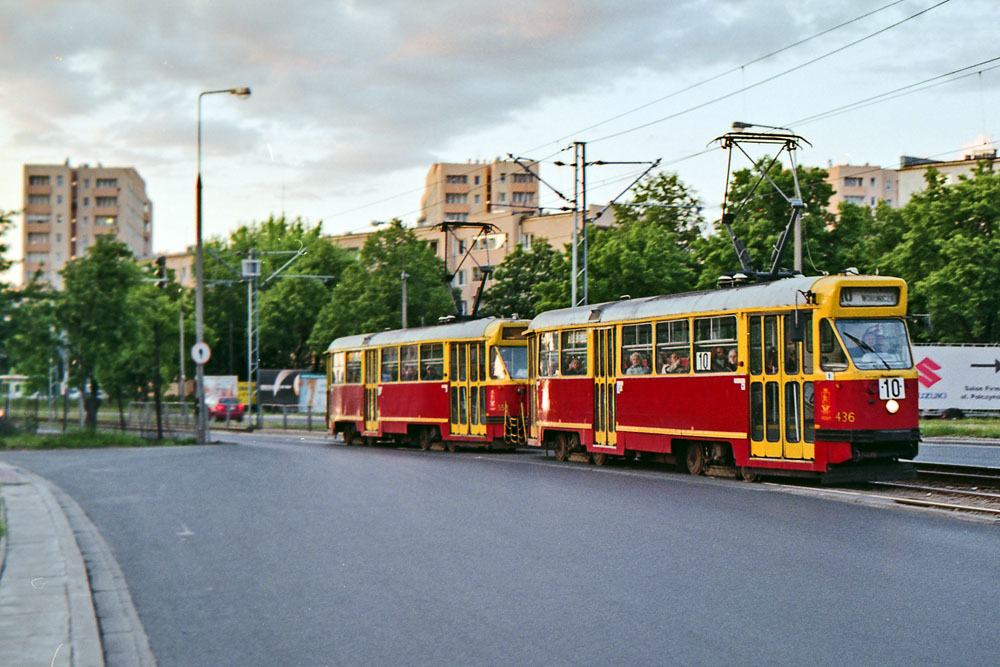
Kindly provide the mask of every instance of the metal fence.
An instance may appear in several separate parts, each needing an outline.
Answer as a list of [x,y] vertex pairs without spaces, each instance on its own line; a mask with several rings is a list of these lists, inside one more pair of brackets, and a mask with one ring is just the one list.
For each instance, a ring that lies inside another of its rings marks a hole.
[[[85,426],[83,401],[78,398],[58,398],[51,400],[41,397],[6,399],[0,406],[0,414],[16,427],[28,432],[74,430]],[[230,419],[228,413],[223,420],[210,420],[210,429],[247,431],[258,428],[313,431],[324,429],[324,415],[298,411],[298,407],[293,405],[266,404],[261,407],[259,424],[257,413],[247,414],[240,420]],[[130,401],[121,414],[114,402],[104,400],[98,411],[97,427],[106,430],[119,430],[135,433],[144,437],[157,437],[157,423],[155,402]],[[193,403],[161,402],[161,420],[164,437],[183,437],[195,434],[195,408]]]

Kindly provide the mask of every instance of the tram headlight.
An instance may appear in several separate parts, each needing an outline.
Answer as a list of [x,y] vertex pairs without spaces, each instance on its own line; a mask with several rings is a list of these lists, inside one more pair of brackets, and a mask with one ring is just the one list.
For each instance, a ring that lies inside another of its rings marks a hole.
[[889,399],[885,405],[886,409],[889,414],[896,414],[899,409],[899,403],[894,399]]

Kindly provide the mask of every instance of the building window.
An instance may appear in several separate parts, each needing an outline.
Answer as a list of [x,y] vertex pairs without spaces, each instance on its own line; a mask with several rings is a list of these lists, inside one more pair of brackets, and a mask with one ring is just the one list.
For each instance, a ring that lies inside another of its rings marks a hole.
[[506,181],[506,175],[505,173],[501,173],[499,176],[499,180],[501,183],[505,183]]
[[47,258],[47,253],[37,252],[29,252],[26,256],[26,261],[34,263],[44,263]]
[[874,177],[873,176],[870,180],[870,184],[873,188],[876,184],[876,178]]
[[474,177],[474,183],[475,185],[479,185],[480,183],[480,175],[479,177],[478,175]]
[[863,186],[863,179],[859,177],[844,177],[844,187],[859,187]]
[[449,222],[463,222],[467,221],[468,217],[468,213],[446,213],[444,217],[444,221]]
[[517,173],[512,175],[512,182],[517,183],[528,183],[533,182],[534,178],[532,174],[528,173]]
[[534,194],[530,192],[516,192],[512,193],[512,203],[532,203],[534,199]]
[[876,204],[876,197],[871,197],[870,204],[870,205],[874,207]]
[[467,184],[467,175],[446,175],[446,184]]
[[83,197],[82,204],[84,206],[89,206],[89,197]]
[[63,184],[63,177],[62,175],[58,175],[57,178],[57,184],[58,186],[62,186]]
[[506,203],[506,193],[500,193],[499,196],[499,203],[504,204],[502,203]]
[[890,199],[886,199],[888,200],[885,200],[887,205],[891,207],[892,205],[892,200]]
[[84,186],[82,186],[86,189],[89,189],[90,185],[90,180],[89,178],[85,178],[84,181]]
[[865,204],[865,200],[864,196],[858,196],[850,195],[845,197],[845,201],[855,204],[863,206]]
[[57,205],[59,205],[63,203],[63,199],[62,195],[57,195],[56,197],[56,201]]
[[474,196],[474,203],[476,204],[480,204],[481,198],[481,196],[477,194],[477,195]]
[[96,188],[103,189],[113,189],[117,188],[117,178],[97,178],[96,181]]
[[468,199],[467,194],[463,193],[446,193],[446,204],[467,204]]
[[473,281],[479,281],[482,279],[483,275],[492,272],[493,267],[488,265],[482,267],[476,266],[472,267],[471,272]]
[[892,188],[892,183],[891,181],[887,181],[885,186],[886,190],[891,190]]
[[50,184],[50,180],[49,176],[34,175],[29,177],[29,186],[47,186]]
[[98,207],[114,207],[118,205],[118,197],[104,196],[106,197],[95,197],[95,205]]
[[455,278],[455,284],[458,286],[464,286],[466,283],[466,274],[464,270],[461,270],[456,273]]
[[50,196],[48,195],[33,194],[29,196],[29,205],[50,205]]
[[28,244],[40,244],[49,242],[49,235],[46,233],[29,233],[27,240]]
[[95,216],[94,222],[95,226],[114,226],[116,223],[116,216]]
[[56,242],[59,243],[62,241],[60,232],[55,235],[56,237]]
[[533,239],[534,241],[535,235],[533,234],[523,234],[521,240],[521,245],[524,250],[531,250]]

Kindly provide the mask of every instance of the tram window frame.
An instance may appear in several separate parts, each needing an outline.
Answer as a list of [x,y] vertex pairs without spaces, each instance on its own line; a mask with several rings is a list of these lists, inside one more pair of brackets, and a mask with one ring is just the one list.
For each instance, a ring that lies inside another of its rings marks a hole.
[[801,314],[804,338],[802,342],[802,374],[812,374],[815,370],[813,348],[813,316],[811,312]]
[[784,315],[784,342],[782,360],[784,373],[792,375],[796,375],[800,373],[799,360],[801,359],[800,346],[800,342],[794,339],[795,329],[795,319],[797,315],[802,323],[801,314],[792,313]]
[[752,375],[761,375],[763,372],[763,343],[762,316],[750,316],[748,323],[748,333],[749,341],[748,345],[749,357],[749,370]]
[[478,382],[480,377],[479,372],[480,365],[479,362],[479,346],[475,343],[471,343],[469,346],[469,378],[470,382]]
[[815,440],[815,397],[814,384],[811,380],[803,383],[802,395],[803,415],[802,425],[803,437],[803,441],[807,443],[813,443]]
[[363,353],[360,351],[346,352],[345,375],[345,384],[362,384],[362,373]]
[[[578,376],[587,374],[588,337],[586,328],[560,331],[560,371],[562,376]],[[579,360],[580,364],[579,368],[575,371],[570,370],[570,365],[573,359]]]
[[780,359],[778,351],[778,322],[779,316],[775,315],[766,315],[763,319],[763,344],[764,356],[763,361],[764,373],[767,375],[776,375],[779,370],[779,363]]
[[[688,319],[656,322],[656,344],[657,374],[688,374],[691,368],[690,359],[691,355],[690,324]],[[670,363],[668,359],[672,353],[678,353],[679,359],[678,364],[674,370],[668,370]]]
[[332,384],[340,385],[345,383],[346,353],[342,352],[337,352],[332,355],[331,364],[331,371],[330,380]]
[[559,339],[555,331],[541,333],[538,337],[538,373],[539,377],[559,377]]
[[[734,372],[738,367],[738,358],[735,366],[730,367],[729,356],[731,351],[738,350],[737,335],[738,328],[735,315],[698,318],[694,319],[694,330],[693,355],[695,359],[695,373],[715,373]],[[720,357],[717,351],[721,349],[723,353]]]
[[[650,375],[653,370],[653,332],[652,323],[647,322],[622,326],[620,362],[621,373],[625,375]],[[638,354],[640,358],[640,372],[631,372],[631,358],[634,354]],[[626,362],[630,363],[627,367]]]
[[[424,343],[420,345],[420,356],[421,380],[428,381],[439,381],[444,379],[444,347],[443,343]],[[431,375],[432,368],[436,375]]]
[[399,378],[399,349],[396,345],[380,348],[380,367],[379,376],[381,382],[397,382]]
[[781,439],[781,420],[780,397],[781,394],[778,382],[774,381],[769,381],[765,383],[764,400],[765,409],[764,414],[765,435],[768,442],[779,442]]
[[823,318],[820,322],[819,340],[820,366],[823,371],[834,372],[846,371],[849,367],[847,355],[835,332],[831,319]]
[[764,440],[764,396],[763,383],[759,382],[752,382],[750,390],[750,412],[751,434],[751,440],[759,442]]
[[419,380],[419,345],[413,344],[400,347],[400,380],[404,382],[411,382]]
[[785,440],[790,443],[798,443],[801,439],[803,428],[801,415],[802,415],[801,391],[799,383],[794,381],[785,383],[784,409],[785,417]]

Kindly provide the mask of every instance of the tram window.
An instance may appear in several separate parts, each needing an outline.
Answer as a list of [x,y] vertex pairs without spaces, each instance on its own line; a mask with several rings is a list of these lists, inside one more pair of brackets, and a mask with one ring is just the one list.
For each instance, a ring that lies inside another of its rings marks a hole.
[[565,331],[561,333],[561,375],[585,375],[587,371],[587,330],[579,329],[577,330]]
[[736,316],[719,317],[695,319],[695,341],[694,345],[695,365],[695,371],[699,373],[716,372],[729,372],[737,370],[739,364],[736,337]]
[[814,442],[815,431],[814,410],[814,387],[812,382],[805,382],[803,385],[803,437],[804,441],[810,443]]
[[802,361],[802,372],[805,374],[810,374],[814,372],[813,347],[812,313],[806,313],[802,315],[803,319],[803,327],[804,339],[802,345],[803,352]]
[[763,334],[764,342],[764,370],[766,374],[777,374],[779,357],[778,350],[777,316],[774,315],[764,316]]
[[443,377],[443,343],[427,343],[420,345],[420,355],[421,379],[430,381],[441,380]]
[[387,347],[381,349],[381,382],[393,382],[398,381],[399,375],[399,367],[398,363],[399,353],[399,348],[395,347]]
[[345,373],[346,353],[340,352],[332,355],[332,369],[331,379],[334,384],[343,384],[345,381]]
[[417,380],[419,375],[418,369],[419,365],[418,354],[419,347],[415,345],[400,347],[400,355],[401,363],[400,376],[402,381],[408,382]]
[[792,313],[784,316],[784,372],[787,374],[799,374],[799,353],[800,343],[794,340],[793,336],[795,331],[796,317],[798,317],[801,325],[801,314]]
[[820,329],[819,333],[820,341],[820,366],[823,371],[845,371],[848,367],[846,355],[836,336],[828,319],[823,319],[820,323]]
[[479,393],[475,387],[470,387],[470,411],[469,424],[478,424],[480,420],[479,417],[479,411],[480,407],[479,402]]
[[761,320],[761,316],[754,316],[749,319],[749,365],[751,374],[758,375],[762,373],[763,369],[763,354]]
[[525,346],[501,345],[491,347],[490,358],[491,358],[490,371],[492,379],[524,379],[528,377],[528,362],[527,358],[529,348]]
[[622,350],[621,354],[622,364],[621,373],[628,375],[646,375],[652,372],[651,366],[653,346],[652,341],[652,327],[650,323],[635,325],[622,326]]
[[656,335],[657,371],[662,374],[668,374],[687,373],[690,369],[689,324],[687,320],[660,322],[656,324]]
[[779,387],[777,382],[767,382],[765,388],[765,415],[766,437],[767,441],[772,442],[776,442],[780,440],[780,424]]
[[362,352],[348,352],[346,355],[345,382],[349,384],[357,384],[361,383]]
[[755,441],[762,441],[764,434],[764,408],[763,385],[759,382],[751,383],[750,402],[751,438]]
[[479,371],[478,376],[480,380],[485,381],[486,379],[486,359],[485,344],[480,342],[477,346],[478,352],[478,367]]
[[465,426],[468,422],[467,399],[467,387],[463,385],[459,387],[459,423]]
[[469,353],[470,357],[469,362],[469,366],[470,380],[473,382],[479,382],[479,346],[474,344],[469,347]]
[[458,368],[457,379],[454,375],[450,380],[455,381],[465,382],[467,378],[467,368],[468,346],[467,344],[458,344],[453,347],[458,347],[457,364],[457,370]]
[[486,386],[481,385],[479,389],[479,403],[480,407],[479,414],[479,419],[478,423],[482,425],[486,423]]
[[801,413],[800,396],[800,389],[798,383],[794,382],[788,382],[785,386],[785,437],[788,442],[799,442],[800,438],[801,425],[800,418]]
[[539,340],[539,377],[555,377],[559,375],[559,363],[558,340],[557,336],[555,332],[548,332],[540,335]]

